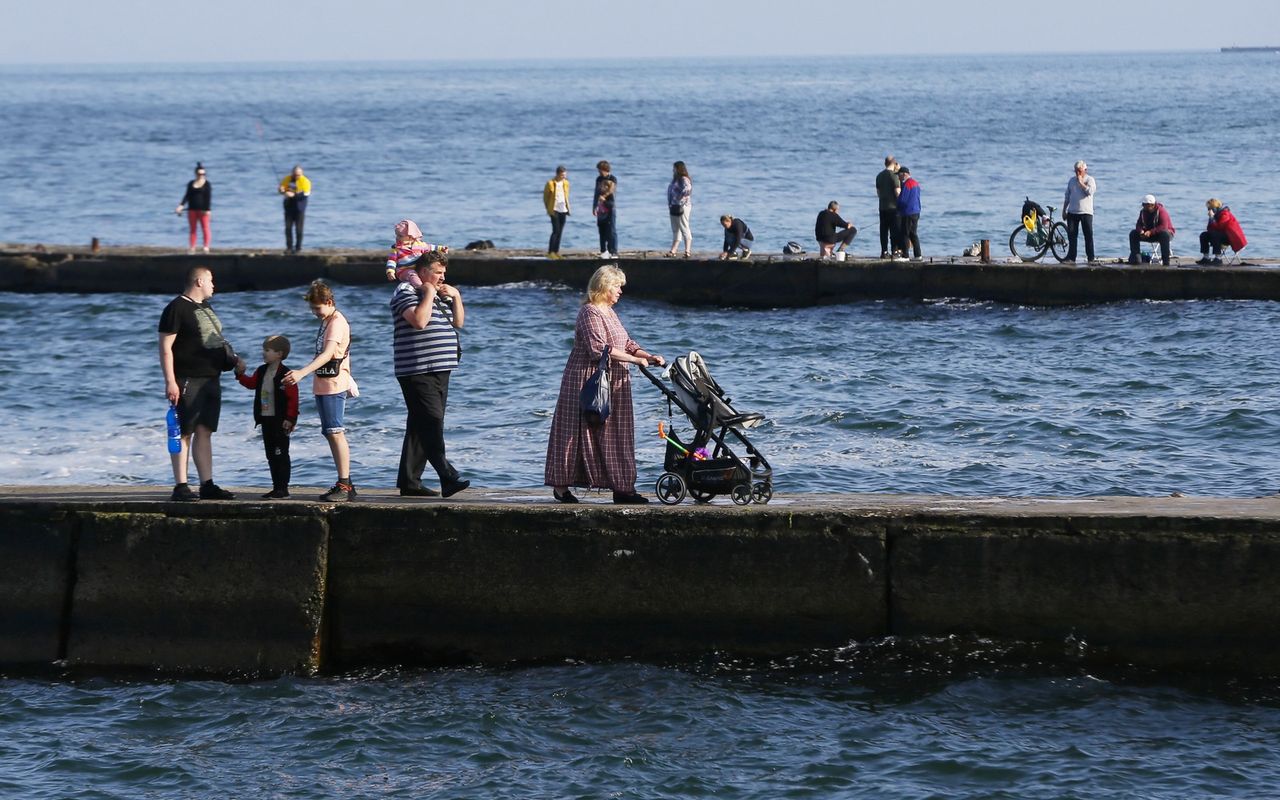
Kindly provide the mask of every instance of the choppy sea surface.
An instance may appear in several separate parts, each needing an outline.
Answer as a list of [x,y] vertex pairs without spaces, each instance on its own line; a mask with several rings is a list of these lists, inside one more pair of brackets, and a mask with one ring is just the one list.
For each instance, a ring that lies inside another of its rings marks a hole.
[[[317,183],[307,229],[312,246],[380,246],[397,218],[414,215],[433,238],[456,244],[484,236],[504,246],[539,246],[546,231],[537,193],[555,163],[569,163],[579,193],[598,158],[610,158],[622,179],[620,231],[624,248],[667,245],[662,192],[671,160],[684,158],[695,174],[695,232],[705,246],[723,210],[745,217],[769,248],[808,236],[816,209],[835,197],[869,233],[873,176],[886,149],[911,166],[925,188],[925,252],[942,254],[1011,229],[1024,193],[1056,205],[1075,158],[1089,159],[1099,182],[1099,250],[1118,254],[1142,193],[1160,194],[1184,232],[1200,228],[1203,199],[1219,195],[1235,208],[1259,252],[1277,251],[1277,62],[1250,56],[1147,55],[558,64],[0,68],[0,241],[184,244],[184,231],[171,212],[196,157],[208,163],[215,190],[215,245],[273,246],[279,237],[273,172],[301,160]],[[701,661],[406,670],[246,682],[0,675],[0,798],[694,797],[1115,798],[1270,797],[1280,785],[1280,700],[1273,682],[1091,668],[1071,649],[969,640],[867,642],[763,664],[712,655]],[[817,491],[1030,495],[1261,495],[1279,488],[1274,354],[1280,345],[1280,306],[1249,302],[1137,303],[1050,309],[949,301],[778,310],[698,309],[624,297],[618,312],[636,340],[669,357],[697,348],[740,408],[769,416],[751,437],[775,466],[777,497]],[[168,296],[0,294],[1,483],[169,485],[155,325]],[[480,486],[532,489],[540,484],[545,443],[581,287],[462,287],[469,308],[463,367],[453,377],[447,432],[451,459]],[[354,476],[359,486],[391,487],[405,416],[390,361],[389,287],[337,287],[338,303],[353,323],[354,369],[364,395],[347,406]],[[215,296],[229,339],[250,356],[267,334],[290,335],[301,364],[316,326],[297,290]],[[224,378],[224,419],[215,440],[216,478],[226,486],[263,486],[267,477],[246,391]],[[634,372],[641,490],[661,472],[657,421],[687,424]],[[306,390],[294,447],[295,485],[328,486],[333,470]],[[1133,86],[1158,81],[1161,105],[1133,102]],[[566,245],[591,246],[591,225],[571,222]],[[854,249],[875,250],[864,232]]]

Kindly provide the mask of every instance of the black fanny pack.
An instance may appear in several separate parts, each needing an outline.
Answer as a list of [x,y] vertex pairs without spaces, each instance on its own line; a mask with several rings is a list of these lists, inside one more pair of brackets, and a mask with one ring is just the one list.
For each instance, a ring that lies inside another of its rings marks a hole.
[[314,375],[318,377],[327,378],[337,377],[339,373],[340,367],[345,358],[335,358],[315,370]]
[[669,207],[669,212],[671,216],[681,216],[683,212],[683,206],[679,204],[670,204]]

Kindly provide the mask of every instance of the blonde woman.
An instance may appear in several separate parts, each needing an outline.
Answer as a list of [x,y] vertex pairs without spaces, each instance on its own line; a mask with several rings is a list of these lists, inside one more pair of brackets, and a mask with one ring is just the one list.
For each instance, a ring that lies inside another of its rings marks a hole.
[[[570,490],[571,486],[612,489],[614,504],[644,504],[648,499],[636,493],[635,437],[629,364],[664,365],[662,356],[648,353],[629,337],[614,309],[621,296],[627,277],[619,268],[608,264],[596,270],[589,282],[586,299],[578,312],[574,335],[574,344],[564,371],[548,444],[544,476],[546,485],[553,487],[553,495],[560,503],[577,503],[578,499]],[[610,356],[610,416],[601,426],[590,426],[583,417],[580,406],[580,392],[597,367],[602,353],[607,350]]]

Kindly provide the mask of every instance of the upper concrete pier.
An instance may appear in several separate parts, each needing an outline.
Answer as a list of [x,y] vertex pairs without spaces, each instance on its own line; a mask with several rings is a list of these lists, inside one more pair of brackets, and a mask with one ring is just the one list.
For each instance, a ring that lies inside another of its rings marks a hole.
[[[1103,264],[1098,266],[981,262],[972,258],[928,258],[922,262],[899,262],[859,259],[843,262],[821,261],[809,256],[753,256],[747,261],[718,261],[713,252],[690,259],[672,259],[655,252],[627,252],[617,262],[628,274],[627,294],[680,304],[755,308],[800,307],[864,300],[904,299],[918,301],[951,298],[1033,305],[1089,304],[1135,300],[1280,300],[1280,270],[1273,259],[1249,259],[1248,266],[1198,267],[1188,258],[1176,266]],[[278,251],[218,250],[211,254],[187,255],[157,248],[106,248],[97,253],[72,247],[42,250],[11,246],[0,248],[0,292],[136,292],[169,294],[178,291],[188,268],[199,263],[213,267],[220,291],[248,291],[302,286],[318,277],[341,284],[385,284],[384,251],[320,250],[289,256]],[[585,253],[567,253],[563,260],[550,261],[534,251],[491,251],[451,253],[450,282],[477,287],[543,280],[584,288],[592,272],[603,262]]]
[[595,501],[567,507],[552,502],[547,491],[468,491],[463,498],[405,501],[386,492],[361,492],[361,502],[333,505],[307,501],[169,503],[167,488],[11,487],[0,489],[0,664],[263,674],[341,669],[376,664],[425,664],[664,656],[720,651],[773,656],[883,637],[970,635],[1050,643],[1092,660],[1263,673],[1280,671],[1280,499],[1141,498],[1027,499],[868,495],[779,495],[769,506],[697,505],[626,507]]

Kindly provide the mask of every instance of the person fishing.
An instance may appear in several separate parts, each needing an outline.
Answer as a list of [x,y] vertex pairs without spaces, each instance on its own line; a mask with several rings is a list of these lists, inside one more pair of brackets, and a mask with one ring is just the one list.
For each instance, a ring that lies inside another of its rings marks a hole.
[[289,174],[282,179],[278,187],[278,192],[284,196],[283,202],[286,249],[286,253],[299,253],[302,246],[305,216],[307,204],[311,191],[311,181],[304,175],[303,168],[299,165],[295,165]]

